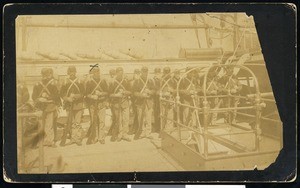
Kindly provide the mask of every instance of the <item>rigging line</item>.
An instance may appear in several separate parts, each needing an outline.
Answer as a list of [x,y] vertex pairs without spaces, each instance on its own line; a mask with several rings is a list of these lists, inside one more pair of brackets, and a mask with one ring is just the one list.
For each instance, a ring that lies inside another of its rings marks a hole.
[[225,53],[224,50],[220,60],[220,62],[221,64],[224,57]]
[[234,31],[226,28],[224,29],[212,27],[210,28],[209,29],[215,33],[221,33],[219,32],[226,33],[230,33]]
[[206,23],[204,23],[206,22],[196,17],[196,20],[204,24],[204,26],[212,26],[210,25]]
[[222,37],[209,37],[212,39],[222,39],[226,38],[231,35],[233,34],[231,33],[227,34],[226,36]]
[[[235,54],[242,40],[242,39],[244,36],[246,29],[246,27],[245,27],[243,32],[239,40],[237,45],[236,46],[234,51],[233,56],[235,56]],[[230,64],[232,61],[231,59]]]
[[143,17],[141,15],[140,18],[144,26],[148,28],[148,27],[144,21]]
[[239,30],[247,28],[246,29],[246,30],[249,34],[250,33],[256,34],[257,32],[256,33],[256,28],[250,27],[252,28],[248,27],[243,27],[245,28],[238,28]]
[[219,30],[228,32],[232,32],[233,30],[232,29],[224,28],[217,27],[206,23],[202,20],[196,17],[196,20],[204,24],[204,26],[211,27],[211,29],[215,30]]
[[[198,34],[198,29],[195,28],[195,34],[198,42],[198,46],[200,50],[201,46]],[[194,22],[192,15],[190,15],[191,20],[193,25],[196,26],[197,25],[197,21],[195,20]]]
[[227,21],[227,20],[219,18],[215,16],[209,14],[209,13],[205,13],[212,18],[215,18],[223,21],[229,24],[233,25],[237,27],[242,27],[240,28],[246,27],[244,26],[230,22]]
[[[245,27],[243,32],[236,47],[234,51],[233,56],[234,57],[238,47],[241,41],[244,36],[246,29],[246,27]],[[233,74],[231,74],[228,80],[232,79]],[[229,83],[229,81],[228,81],[225,86],[226,89]],[[231,59],[229,63],[230,64],[231,64],[233,59]]]

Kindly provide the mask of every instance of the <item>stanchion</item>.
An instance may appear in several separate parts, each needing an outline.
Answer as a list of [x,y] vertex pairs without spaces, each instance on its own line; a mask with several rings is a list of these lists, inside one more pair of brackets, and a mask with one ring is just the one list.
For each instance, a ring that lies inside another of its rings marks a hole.
[[255,124],[255,150],[259,152],[260,150],[260,139],[261,131],[260,127],[261,121],[261,111],[262,105],[260,103],[260,98],[259,94],[256,95],[255,104],[256,115]]
[[[178,94],[176,97],[175,107],[177,115],[176,118],[176,122],[179,122],[180,109],[179,105],[180,107],[179,102],[180,104],[180,98]],[[181,141],[181,128],[180,124],[176,123],[178,129],[178,133],[179,141]]]
[[208,120],[209,110],[208,101],[205,99],[203,102],[203,124],[204,132],[203,136],[204,140],[204,157],[207,158],[208,156],[208,139],[207,135],[208,133]]

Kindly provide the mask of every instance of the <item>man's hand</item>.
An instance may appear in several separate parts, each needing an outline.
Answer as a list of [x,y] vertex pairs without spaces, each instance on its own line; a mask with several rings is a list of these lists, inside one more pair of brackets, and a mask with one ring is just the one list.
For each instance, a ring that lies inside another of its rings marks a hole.
[[47,102],[47,100],[48,99],[41,97],[37,99],[39,102]]
[[70,98],[75,98],[75,94],[71,93],[69,97]]
[[165,92],[164,91],[163,96],[167,97],[171,95],[171,93],[167,91],[168,92]]
[[231,89],[231,91],[230,92],[234,94],[238,92],[237,91],[236,89]]
[[142,96],[144,98],[148,98],[150,96],[146,93],[142,93],[141,97]]
[[122,98],[123,96],[123,94],[122,93],[118,93],[117,96],[118,97]]
[[74,100],[74,98],[72,97],[68,97],[65,99],[69,102],[73,102]]
[[95,100],[99,100],[97,99],[99,98],[98,95],[92,95],[91,98]]
[[124,96],[120,93],[115,94],[111,95],[112,97],[121,98]]
[[44,98],[48,98],[50,96],[45,92],[43,92],[41,96]]
[[100,94],[101,96],[101,92],[97,90],[95,91],[95,95],[99,96]]
[[149,89],[145,89],[144,92],[148,94],[150,94],[150,90]]
[[209,92],[210,94],[215,95],[217,94],[217,91],[215,90],[213,90]]
[[130,95],[132,93],[130,91],[124,90],[123,93],[125,95]]
[[99,92],[99,95],[97,96],[104,96],[108,94],[107,92]]
[[190,89],[189,94],[192,95],[196,94],[196,91],[195,90],[191,90]]

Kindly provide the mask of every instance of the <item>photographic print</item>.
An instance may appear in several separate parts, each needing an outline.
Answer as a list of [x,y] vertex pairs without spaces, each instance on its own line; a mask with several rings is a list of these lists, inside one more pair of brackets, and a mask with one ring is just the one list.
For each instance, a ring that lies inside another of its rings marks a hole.
[[262,170],[274,163],[283,145],[282,123],[278,111],[253,17],[242,12],[206,12],[208,13],[160,14],[128,14],[48,15],[19,15],[15,20],[16,53],[17,135],[17,173],[22,174],[93,173],[120,172],[160,172]]

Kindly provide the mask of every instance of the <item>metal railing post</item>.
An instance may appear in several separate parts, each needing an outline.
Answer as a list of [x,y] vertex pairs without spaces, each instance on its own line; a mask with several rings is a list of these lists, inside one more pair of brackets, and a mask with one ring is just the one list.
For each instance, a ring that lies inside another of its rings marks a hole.
[[179,95],[177,95],[175,100],[176,100],[175,104],[176,114],[177,114],[176,118],[176,122],[178,133],[179,141],[181,141],[181,126],[178,122],[180,121],[179,115],[180,117],[180,107],[179,102],[180,104],[180,99]]
[[261,103],[259,94],[256,94],[255,103],[256,116],[254,117],[256,118],[255,121],[255,150],[258,151],[260,150],[260,146],[261,132],[260,126],[261,122],[261,115],[262,105]]
[[209,110],[208,101],[205,99],[203,102],[203,126],[204,132],[203,136],[204,142],[204,157],[207,158],[208,154],[208,136],[207,138],[208,130],[208,120]]

